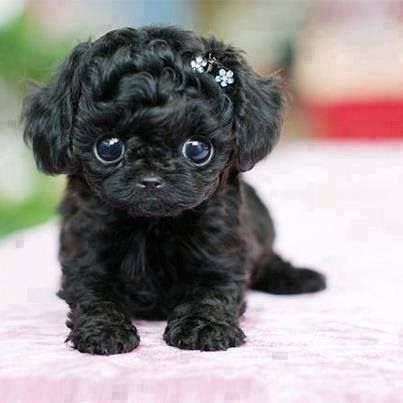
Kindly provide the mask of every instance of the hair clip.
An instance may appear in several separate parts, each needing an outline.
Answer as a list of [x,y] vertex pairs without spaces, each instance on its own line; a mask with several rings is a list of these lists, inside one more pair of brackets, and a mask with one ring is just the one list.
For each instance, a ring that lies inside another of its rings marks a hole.
[[234,74],[232,70],[227,70],[223,68],[221,68],[218,73],[219,74],[215,76],[215,81],[221,85],[222,87],[226,87],[234,83]]
[[197,71],[199,73],[203,73],[208,65],[208,61],[205,57],[201,56],[198,56],[192,60],[190,64],[193,70]]
[[211,73],[214,67],[220,68],[217,75],[215,75],[214,79],[223,88],[234,83],[235,79],[234,78],[234,74],[232,70],[226,69],[218,63],[215,57],[210,53],[207,58],[203,56],[199,55],[192,59],[190,65],[193,70],[199,73],[205,73],[203,72]]

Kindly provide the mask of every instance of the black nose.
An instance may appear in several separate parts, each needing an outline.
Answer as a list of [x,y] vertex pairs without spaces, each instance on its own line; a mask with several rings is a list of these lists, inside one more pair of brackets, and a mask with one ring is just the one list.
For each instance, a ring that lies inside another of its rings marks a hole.
[[164,186],[164,182],[162,178],[158,176],[152,175],[148,175],[140,178],[137,183],[137,186],[142,188],[153,189],[158,189],[163,187]]

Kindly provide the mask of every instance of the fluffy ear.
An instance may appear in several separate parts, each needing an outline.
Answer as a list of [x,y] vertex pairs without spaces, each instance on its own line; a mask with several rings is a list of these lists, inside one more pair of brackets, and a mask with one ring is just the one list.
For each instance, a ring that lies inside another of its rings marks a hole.
[[251,69],[240,50],[222,42],[213,37],[203,38],[205,54],[212,54],[224,68],[233,70],[235,82],[223,89],[231,100],[233,105],[235,138],[238,151],[239,169],[244,172],[252,169],[255,164],[266,156],[274,146],[280,134],[282,119],[282,112],[284,100],[280,77],[275,75],[265,78],[259,76]]
[[235,112],[235,135],[238,152],[239,168],[242,171],[247,171],[253,168],[255,164],[269,154],[276,143],[280,134],[282,121],[282,112],[284,100],[280,83],[280,78],[276,76],[265,78],[260,77],[252,71],[248,69],[239,71],[239,78],[237,95],[239,98]]
[[48,84],[38,88],[33,94],[26,97],[23,104],[22,119],[24,126],[24,140],[32,145],[35,160],[39,169],[48,174],[73,173],[75,164],[71,149],[71,133],[73,126],[74,118],[81,92],[81,85],[80,81],[82,66],[81,58],[88,48],[89,43],[81,43],[75,47],[70,56],[64,61]]

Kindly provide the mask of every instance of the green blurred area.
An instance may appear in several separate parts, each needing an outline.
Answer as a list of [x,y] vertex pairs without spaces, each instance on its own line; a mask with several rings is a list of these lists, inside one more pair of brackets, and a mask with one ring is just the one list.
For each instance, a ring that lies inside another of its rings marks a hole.
[[[23,97],[27,91],[30,81],[42,82],[47,80],[54,68],[67,53],[74,43],[72,39],[49,40],[39,27],[39,22],[25,13],[5,26],[0,27],[0,85],[4,85],[16,95],[18,107],[19,109]],[[32,167],[32,180],[35,184],[34,191],[22,200],[15,200],[11,198],[0,189],[0,237],[22,228],[38,224],[54,217],[61,190],[60,179],[50,178],[37,174]],[[9,105],[1,105],[0,110],[1,119],[6,120],[10,117]],[[12,111],[11,116],[19,115],[19,111]],[[21,130],[17,130],[16,135],[22,136]],[[32,156],[27,152],[27,158]],[[6,110],[1,116],[2,111]]]
[[16,203],[0,199],[0,237],[10,233],[19,229],[35,225],[55,217],[55,210],[57,203],[57,197],[44,193],[37,192],[27,199]]
[[64,185],[64,179],[56,177],[47,177],[38,173],[32,169],[32,182],[34,190],[28,197],[18,201],[12,200],[1,194],[0,195],[0,237],[8,234],[14,231],[41,223],[55,217],[57,208]]

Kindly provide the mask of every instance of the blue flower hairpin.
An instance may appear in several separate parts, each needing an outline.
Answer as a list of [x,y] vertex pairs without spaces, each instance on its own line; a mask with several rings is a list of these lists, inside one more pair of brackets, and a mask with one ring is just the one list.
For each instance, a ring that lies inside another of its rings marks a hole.
[[218,83],[224,88],[234,83],[235,80],[233,70],[227,69],[222,66],[217,62],[216,58],[209,54],[208,58],[203,56],[199,55],[192,59],[190,65],[193,70],[199,73],[205,73],[203,72],[211,73],[215,66],[220,67],[217,74],[214,76],[214,80]]

